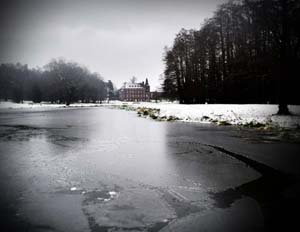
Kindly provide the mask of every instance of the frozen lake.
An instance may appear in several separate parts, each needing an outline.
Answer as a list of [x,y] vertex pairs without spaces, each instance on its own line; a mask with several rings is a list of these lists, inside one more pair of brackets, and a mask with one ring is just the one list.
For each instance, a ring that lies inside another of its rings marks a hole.
[[[14,110],[0,113],[0,132],[1,214],[5,219],[3,225],[13,231],[167,231],[171,228],[175,231],[194,231],[199,227],[213,231],[222,228],[229,231],[233,228],[240,230],[263,230],[264,218],[259,202],[250,194],[232,193],[229,200],[222,194],[231,189],[256,180],[269,170],[256,164],[245,165],[247,161],[240,160],[237,154],[241,151],[251,154],[261,162],[288,170],[295,174],[299,163],[292,160],[299,149],[297,144],[286,144],[282,143],[266,144],[249,143],[249,138],[256,139],[249,133],[245,134],[231,127],[218,127],[207,125],[161,122],[137,117],[136,113],[99,107],[80,109],[54,109],[47,111],[30,111]],[[287,150],[292,158],[285,161],[269,159],[269,156],[259,156],[260,152],[268,154],[275,149],[279,152]],[[229,147],[233,154],[222,148]],[[185,224],[194,227],[184,227]]]

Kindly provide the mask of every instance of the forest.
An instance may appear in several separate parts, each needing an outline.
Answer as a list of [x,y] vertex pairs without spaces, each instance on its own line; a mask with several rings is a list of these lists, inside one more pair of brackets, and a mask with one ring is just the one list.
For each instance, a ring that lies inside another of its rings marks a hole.
[[181,29],[175,38],[172,47],[165,47],[164,58],[165,68],[163,78],[163,89],[166,97],[179,100],[182,104],[207,103],[266,103],[279,104],[282,114],[287,108],[287,104],[300,104],[300,97],[298,84],[300,61],[300,1],[296,0],[234,0],[223,4],[218,7],[211,18],[206,19],[199,29]]
[[46,65],[45,65],[43,69],[30,69],[27,65],[23,65],[19,63],[15,64],[0,64],[0,99],[13,101],[19,103],[25,100],[30,100],[37,103],[44,101],[55,103],[62,103],[68,105],[75,102],[85,102],[83,103],[102,101],[107,98],[109,94],[112,94],[114,88],[111,81],[105,82],[101,76],[96,73],[92,73],[86,68],[75,62],[68,62],[63,59],[54,59]]

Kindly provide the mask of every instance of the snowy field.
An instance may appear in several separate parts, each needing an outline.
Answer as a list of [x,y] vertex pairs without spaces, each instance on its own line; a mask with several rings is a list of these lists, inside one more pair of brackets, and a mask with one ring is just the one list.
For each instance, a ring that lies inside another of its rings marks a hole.
[[242,105],[236,104],[209,104],[181,105],[177,103],[163,102],[159,103],[149,102],[144,102],[136,103],[128,102],[112,101],[109,103],[96,104],[90,103],[89,104],[81,103],[72,104],[68,107],[64,105],[58,104],[23,102],[25,103],[20,104],[9,102],[0,102],[0,109],[41,109],[62,108],[85,107],[98,107],[102,106],[115,107],[130,110],[147,110],[153,114],[154,114],[155,118],[163,120],[173,119],[188,122],[213,123],[224,125],[228,124],[249,126],[256,127],[254,126],[262,127],[264,126],[288,128],[300,128],[300,106],[289,105],[289,108],[292,113],[292,116],[281,116],[275,115],[278,109],[277,105],[246,104]]

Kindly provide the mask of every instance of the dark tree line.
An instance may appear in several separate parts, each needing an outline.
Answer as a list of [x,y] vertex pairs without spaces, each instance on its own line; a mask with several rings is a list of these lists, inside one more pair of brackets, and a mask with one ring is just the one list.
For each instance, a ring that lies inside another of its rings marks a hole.
[[167,97],[177,99],[186,104],[207,102],[212,103],[279,103],[283,112],[288,104],[299,104],[300,102],[297,80],[299,78],[300,56],[300,1],[296,0],[236,0],[220,5],[212,17],[206,20],[200,30],[190,30],[182,29],[177,35],[171,48],[166,48],[164,56],[165,67],[163,85],[164,91]]
[[68,105],[75,102],[92,102],[101,101],[107,98],[108,94],[111,94],[113,90],[113,85],[111,81],[105,82],[101,76],[96,73],[92,73],[86,68],[74,62],[67,62],[61,59],[57,60],[53,60],[45,66],[43,70],[37,69],[29,69],[27,65],[15,64],[0,64],[0,99],[7,100],[11,99],[15,102],[21,102],[24,100],[31,100],[34,102],[38,102],[45,101],[55,103],[63,103]]

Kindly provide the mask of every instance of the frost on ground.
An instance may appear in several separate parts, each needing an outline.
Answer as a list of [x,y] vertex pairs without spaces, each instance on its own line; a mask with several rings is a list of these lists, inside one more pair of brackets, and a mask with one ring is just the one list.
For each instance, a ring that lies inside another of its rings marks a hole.
[[292,105],[289,106],[292,115],[288,116],[282,116],[276,115],[278,109],[278,105],[262,104],[206,104],[184,105],[176,103],[166,102],[155,103],[153,102],[142,102],[136,103],[132,102],[110,101],[109,103],[105,102],[101,103],[80,103],[72,104],[68,107],[62,104],[39,103],[25,102],[20,104],[9,102],[0,102],[0,109],[40,109],[61,108],[84,107],[97,107],[104,106],[115,107],[127,110],[135,110],[141,116],[150,117],[157,120],[162,120],[171,121],[178,120],[188,122],[213,123],[221,125],[239,125],[253,127],[270,127],[293,128],[300,128],[300,106]]

